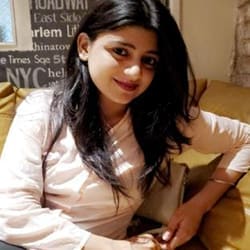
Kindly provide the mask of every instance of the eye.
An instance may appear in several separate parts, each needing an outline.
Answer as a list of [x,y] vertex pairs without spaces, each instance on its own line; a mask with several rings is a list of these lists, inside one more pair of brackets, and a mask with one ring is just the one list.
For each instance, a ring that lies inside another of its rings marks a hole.
[[147,68],[151,69],[155,69],[157,67],[158,63],[158,58],[151,56],[145,56],[142,58],[142,62]]
[[128,51],[126,49],[119,47],[115,47],[117,48],[113,48],[113,52],[118,55],[120,56],[124,56],[128,55]]

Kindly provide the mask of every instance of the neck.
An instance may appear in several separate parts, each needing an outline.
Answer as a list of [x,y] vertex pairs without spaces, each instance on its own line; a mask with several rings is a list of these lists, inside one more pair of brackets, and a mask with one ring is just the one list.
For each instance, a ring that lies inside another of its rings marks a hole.
[[100,105],[103,119],[105,124],[110,128],[116,125],[124,116],[127,110],[128,106],[127,104],[123,104],[114,102],[107,98],[105,98],[102,96],[100,96]]
[[103,119],[105,123],[108,127],[112,128],[113,127],[118,123],[119,123],[122,118],[123,118],[125,114],[127,109],[122,109],[124,110],[116,110],[111,112],[110,110],[103,110],[102,113]]

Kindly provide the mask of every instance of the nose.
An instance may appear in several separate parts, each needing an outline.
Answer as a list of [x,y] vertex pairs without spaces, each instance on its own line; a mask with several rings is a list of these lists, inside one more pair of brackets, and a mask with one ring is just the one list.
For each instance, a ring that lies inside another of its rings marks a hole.
[[131,78],[129,79],[136,80],[140,77],[141,73],[141,69],[140,65],[136,64],[129,66],[124,69],[124,73],[128,76]]

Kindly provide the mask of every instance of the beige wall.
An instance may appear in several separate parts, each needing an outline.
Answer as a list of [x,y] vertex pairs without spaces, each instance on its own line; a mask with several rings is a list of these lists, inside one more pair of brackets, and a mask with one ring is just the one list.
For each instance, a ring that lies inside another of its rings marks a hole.
[[196,76],[199,77],[205,77],[211,79],[225,80],[225,81],[229,80],[230,63],[234,41],[234,27],[236,12],[236,0],[182,0],[181,3],[180,24],[184,38],[188,47],[189,52]]

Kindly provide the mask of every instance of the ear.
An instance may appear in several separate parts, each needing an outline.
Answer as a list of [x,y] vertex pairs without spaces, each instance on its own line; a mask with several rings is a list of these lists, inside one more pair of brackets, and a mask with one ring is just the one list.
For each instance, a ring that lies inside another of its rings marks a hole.
[[88,35],[85,33],[80,33],[78,36],[77,40],[77,44],[78,54],[79,58],[83,61],[87,61],[88,59],[88,50],[90,41]]

